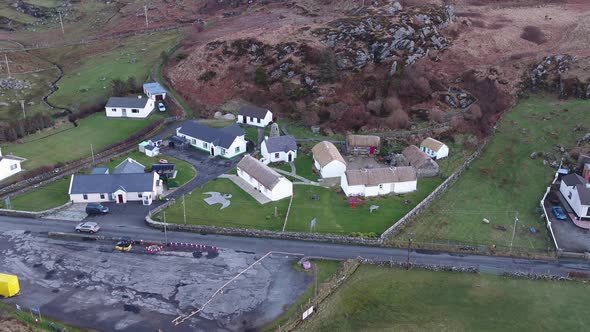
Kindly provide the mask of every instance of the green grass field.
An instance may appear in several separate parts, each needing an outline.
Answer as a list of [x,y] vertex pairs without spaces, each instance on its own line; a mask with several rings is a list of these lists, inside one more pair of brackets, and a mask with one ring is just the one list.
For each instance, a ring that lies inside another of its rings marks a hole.
[[[393,224],[432,191],[442,181],[437,179],[420,179],[417,192],[403,195],[382,197],[367,199],[365,206],[359,206],[355,209],[349,208],[346,197],[335,190],[312,186],[295,185],[293,202],[285,231],[310,232],[310,221],[315,217],[317,221],[314,232],[336,234],[348,234],[352,232],[373,233],[379,234]],[[191,224],[273,230],[278,231],[282,230],[284,219],[289,202],[289,198],[279,201],[261,205],[253,198],[230,181],[226,179],[218,179],[210,182],[186,196],[187,223]],[[201,193],[215,191],[225,194],[232,194],[231,205],[223,210],[219,210],[220,205],[209,206],[203,200],[206,196]],[[182,204],[177,203],[166,210],[167,223],[184,223]],[[371,205],[380,205],[379,210],[371,214],[367,208]],[[279,217],[274,218],[274,210],[276,206]],[[411,204],[403,204],[406,199],[410,200]],[[313,200],[311,196],[317,196],[320,200]],[[164,218],[161,213],[157,217]]]
[[91,143],[95,153],[112,144],[123,140],[146,126],[158,118],[153,115],[145,119],[107,119],[103,113],[98,113],[80,121],[77,127],[67,123],[55,129],[26,137],[22,143],[14,143],[3,145],[2,153],[11,154],[28,159],[21,166],[26,169],[33,169],[41,166],[74,160],[91,155]]
[[[23,211],[44,211],[64,204],[69,201],[68,191],[71,177],[68,176],[60,180],[54,182],[50,184],[18,196],[10,198],[11,202],[11,209]],[[7,208],[2,200],[1,204],[3,208]]]
[[[557,144],[570,148],[574,146],[580,133],[574,132],[573,128],[587,122],[590,102],[579,100],[559,102],[553,98],[534,95],[522,101],[498,124],[498,132],[482,154],[461,177],[457,182],[413,221],[396,240],[404,242],[411,232],[416,242],[463,243],[489,246],[493,244],[504,247],[510,245],[515,217],[518,212],[518,221],[513,246],[525,249],[547,250],[549,245],[543,221],[538,211],[539,201],[553,178],[554,170],[543,164],[541,157],[533,161],[529,156],[534,151],[556,152],[552,148]],[[540,231],[534,235],[529,232],[530,226]],[[482,223],[483,218],[487,218],[491,224]]]
[[175,31],[156,34],[133,37],[125,40],[124,44],[119,45],[101,54],[86,58],[80,61],[79,65],[67,71],[62,79],[58,82],[59,90],[49,97],[49,101],[57,105],[69,107],[75,109],[90,102],[98,96],[108,97],[110,81],[117,78],[125,80],[133,75],[139,83],[143,83],[148,76],[152,67],[158,60],[161,52],[173,46],[177,41],[179,34]]
[[445,272],[409,271],[371,266],[361,266],[350,279],[324,302],[316,316],[300,327],[300,331],[407,331],[584,331],[590,328],[590,319],[585,314],[585,305],[590,299],[590,287],[584,282],[570,282],[532,281],[481,274],[477,275]]
[[[0,303],[0,327],[2,327],[2,318],[6,316],[16,318],[18,321],[22,322],[28,326],[30,330],[26,330],[27,331],[50,331],[52,332],[56,330],[49,324],[53,324],[66,329],[63,331],[73,332],[90,331],[92,330],[81,329],[71,326],[66,325],[62,323],[49,319],[43,315],[39,324],[40,325],[35,325],[34,318],[30,314],[30,312],[24,311],[17,311],[11,303],[11,305]],[[19,330],[18,328],[14,330],[10,328],[6,331],[25,331],[25,330]]]
[[[271,323],[261,329],[261,331],[276,331],[279,326],[283,326],[293,316],[302,311],[302,309],[313,296],[315,291],[315,285],[313,282],[308,289],[300,296],[294,304],[289,307],[289,309]],[[340,262],[316,260],[312,262],[318,270],[317,275],[318,285],[326,281],[337,271],[340,266]],[[301,266],[294,264],[293,267],[295,270],[307,273],[312,278],[314,271],[310,270],[305,271]]]

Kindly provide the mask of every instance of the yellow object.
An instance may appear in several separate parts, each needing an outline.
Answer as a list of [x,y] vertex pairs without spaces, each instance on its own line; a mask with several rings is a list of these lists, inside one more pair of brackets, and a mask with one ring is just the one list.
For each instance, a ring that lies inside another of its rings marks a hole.
[[19,278],[15,275],[4,274],[0,273],[0,296],[6,297],[10,297],[14,296],[18,294],[20,290],[18,279]]

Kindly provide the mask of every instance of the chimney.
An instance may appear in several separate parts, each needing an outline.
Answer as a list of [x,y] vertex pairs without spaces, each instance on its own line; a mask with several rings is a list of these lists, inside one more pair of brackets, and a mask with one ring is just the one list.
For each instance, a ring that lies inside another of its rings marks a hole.
[[143,97],[140,95],[139,94],[138,99],[141,99]]

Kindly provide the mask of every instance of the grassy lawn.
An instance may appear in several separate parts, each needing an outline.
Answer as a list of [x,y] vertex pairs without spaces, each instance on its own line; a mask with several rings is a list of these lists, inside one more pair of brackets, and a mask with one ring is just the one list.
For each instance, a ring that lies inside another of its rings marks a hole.
[[[206,225],[224,227],[235,227],[261,229],[267,229],[277,231],[281,230],[289,201],[288,199],[261,205],[247,193],[242,190],[228,179],[216,179],[207,183],[201,188],[195,190],[190,194],[185,196],[187,220],[187,224]],[[210,196],[202,194],[210,191],[215,191],[224,194],[232,194],[231,205],[220,211],[221,205],[218,204],[210,206],[202,200]],[[183,209],[181,199],[176,204],[165,210],[167,222],[183,224]],[[163,220],[163,213],[160,213],[154,218]],[[278,218],[274,218],[274,210],[277,206]]]
[[153,115],[145,119],[107,119],[103,113],[98,113],[80,121],[77,127],[67,123],[55,129],[26,137],[22,143],[14,143],[3,145],[2,153],[11,154],[28,159],[23,164],[24,169],[33,169],[41,166],[74,160],[91,155],[91,143],[95,153],[112,144],[123,140],[133,133],[138,131],[157,119]]
[[[417,204],[443,181],[438,178],[419,179],[417,192],[402,195],[378,197],[365,199],[366,205],[351,209],[348,205],[348,201],[345,195],[334,189],[301,185],[297,185],[293,188],[295,192],[286,230],[298,232],[310,232],[310,221],[315,218],[317,223],[313,232],[349,235],[352,232],[372,233],[380,234],[397,221]],[[379,205],[379,210],[369,213],[369,205]],[[317,196],[320,200],[313,200],[311,196]],[[410,200],[411,204],[404,204],[404,200]]]
[[176,163],[176,169],[178,172],[177,177],[173,180],[180,185],[184,184],[191,180],[195,175],[195,169],[188,163],[178,159],[166,156],[149,157],[142,153],[138,151],[134,151],[126,155],[118,157],[114,159],[110,162],[106,164],[98,165],[98,167],[108,167],[111,171],[124,160],[127,158],[131,158],[135,160],[146,167],[146,171],[150,169],[152,164],[159,163],[160,158],[166,159],[170,163]]
[[[417,193],[368,199],[366,205],[351,210],[348,206],[346,197],[332,189],[301,185],[294,186],[294,194],[293,203],[285,231],[309,232],[310,221],[315,217],[317,221],[315,231],[321,233],[344,234],[348,235],[352,232],[373,233],[379,234],[393,224],[432,191],[442,180],[437,178],[420,180]],[[259,229],[266,229],[276,231],[282,230],[285,214],[290,199],[284,199],[280,201],[261,205],[253,198],[227,179],[218,179],[208,183],[186,196],[187,223],[191,224]],[[219,210],[220,205],[209,206],[203,200],[202,192],[215,191],[225,194],[232,194],[231,205],[223,210]],[[166,210],[167,222],[176,223],[183,223],[183,213],[182,204],[177,203]],[[371,214],[367,211],[370,205],[380,205],[379,210]],[[274,218],[274,209],[276,205],[279,217]],[[318,196],[320,200],[312,200],[311,196]],[[403,204],[406,199],[410,200],[411,204]]]
[[[27,331],[49,331],[56,331],[49,325],[52,323],[58,326],[66,328],[65,330],[69,332],[90,331],[77,328],[67,325],[48,319],[44,316],[42,316],[42,319],[39,325],[35,325],[34,318],[31,317],[30,313],[25,310],[20,312],[15,310],[13,305],[3,304],[5,303],[0,303],[0,327],[4,326],[3,325],[3,318],[6,316],[15,318],[22,323],[28,327]],[[8,325],[10,326],[5,326],[8,330],[6,331],[21,331],[18,327]],[[16,330],[10,329],[12,328],[16,328]]]
[[296,170],[297,175],[301,176],[309,180],[313,181],[317,181],[321,178],[313,170],[313,157],[308,154],[298,153],[297,157],[294,162]]
[[[29,211],[43,211],[66,203],[69,199],[68,190],[71,176],[68,177],[39,188],[27,193],[11,198],[11,209]],[[157,163],[160,158],[153,158],[149,157],[144,154],[135,151],[127,155],[115,158],[110,163],[97,165],[99,167],[108,167],[111,171],[126,158],[132,158],[134,159],[149,169],[153,163]],[[173,158],[165,157],[170,163],[176,163],[176,167],[178,174],[175,180],[180,186],[191,180],[195,175],[195,170],[191,165],[183,161]],[[83,173],[89,173],[90,169],[83,171]]]
[[[549,245],[543,221],[536,209],[546,188],[553,178],[554,170],[544,165],[541,157],[533,161],[529,156],[534,151],[542,151],[554,153],[553,148],[556,144],[569,148],[573,147],[580,133],[574,132],[573,128],[587,121],[590,102],[579,100],[559,102],[554,98],[533,95],[529,99],[523,100],[499,123],[497,133],[481,155],[451,188],[425,210],[396,240],[404,241],[411,232],[417,241],[451,243],[469,243],[475,245],[495,245],[504,247],[510,245],[516,213],[518,213],[518,223],[513,246],[528,249],[546,250]],[[529,231],[530,226],[535,228],[540,232],[532,235]],[[490,224],[482,223],[483,218],[490,220]]]
[[80,61],[78,66],[66,71],[64,77],[58,82],[59,90],[50,96],[49,101],[57,105],[69,107],[75,109],[80,106],[90,102],[97,96],[108,96],[110,81],[117,78],[125,80],[133,75],[139,83],[143,83],[148,76],[153,65],[157,62],[162,51],[170,48],[177,42],[178,32],[173,31],[151,35],[147,35],[129,38],[122,44],[118,45],[104,53],[91,57],[87,57]]
[[[303,311],[301,310],[313,296],[315,291],[315,284],[313,283],[298,299],[290,308],[270,324],[260,329],[263,331],[276,331],[278,327],[285,324],[292,317]],[[340,262],[319,260],[312,263],[317,267],[318,271],[317,273],[318,285],[328,280],[338,269],[340,265]],[[302,267],[295,263],[294,263],[293,267],[295,270],[304,272],[308,274],[313,278],[314,270],[309,270],[305,271]]]
[[[69,201],[68,191],[71,177],[69,176],[52,183],[21,195],[15,197],[11,197],[11,209],[15,210],[30,211],[42,211],[62,205]],[[3,200],[1,204],[3,208],[5,208]]]
[[288,133],[296,138],[323,138],[335,140],[344,140],[346,135],[341,134],[337,134],[330,136],[326,136],[320,133],[313,133],[310,128],[299,123],[287,121],[279,121],[279,126],[281,130],[281,135],[285,134],[282,132],[283,125],[285,125]]
[[466,331],[584,331],[590,328],[590,319],[585,314],[585,305],[590,299],[589,285],[581,282],[558,282],[515,279],[489,275],[478,275],[441,272],[397,270],[372,266],[361,266],[350,279],[322,304],[317,315],[298,329],[304,331]]

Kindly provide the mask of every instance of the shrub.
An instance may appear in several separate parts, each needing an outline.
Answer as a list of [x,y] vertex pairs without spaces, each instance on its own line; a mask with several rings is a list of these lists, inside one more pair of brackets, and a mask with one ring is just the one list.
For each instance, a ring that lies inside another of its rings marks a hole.
[[254,81],[255,79],[255,84],[262,87],[267,87],[268,85],[268,76],[265,69],[260,66],[256,68]]
[[177,60],[182,60],[188,57],[189,56],[185,53],[179,53],[175,56]]
[[216,73],[213,71],[206,71],[206,72],[199,76],[199,80],[202,81],[206,82],[211,80],[212,79],[216,76]]
[[318,65],[319,73],[319,78],[322,82],[329,83],[334,82],[339,79],[340,74],[339,73],[337,65],[337,59],[335,53],[331,50],[325,50],[321,52],[320,61]]
[[520,36],[523,39],[534,43],[538,45],[545,43],[547,41],[544,34],[538,27],[534,26],[528,26],[524,27],[523,31]]

